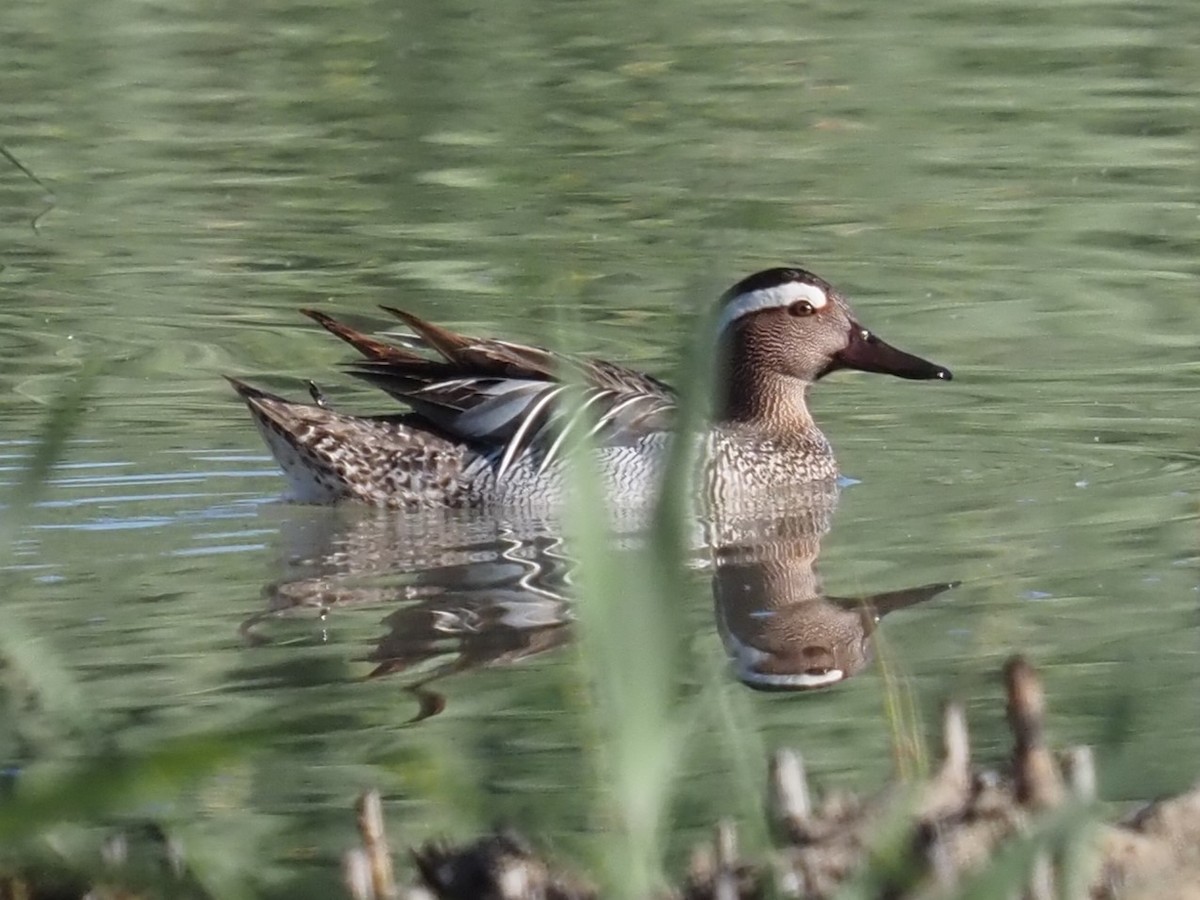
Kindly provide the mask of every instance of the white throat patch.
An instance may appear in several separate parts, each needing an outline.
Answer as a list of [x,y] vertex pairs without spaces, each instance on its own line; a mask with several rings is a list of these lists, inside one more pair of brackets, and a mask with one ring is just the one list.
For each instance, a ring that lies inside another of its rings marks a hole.
[[763,310],[774,308],[785,308],[798,301],[807,300],[815,310],[823,309],[829,302],[827,293],[815,285],[801,282],[788,282],[774,287],[756,290],[741,294],[729,301],[721,312],[718,322],[717,333],[722,335],[731,324],[745,315]]

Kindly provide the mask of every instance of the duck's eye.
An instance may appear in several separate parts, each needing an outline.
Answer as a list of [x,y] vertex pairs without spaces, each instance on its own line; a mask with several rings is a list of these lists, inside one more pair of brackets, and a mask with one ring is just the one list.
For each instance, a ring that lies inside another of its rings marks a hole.
[[807,300],[799,300],[788,306],[788,311],[791,316],[804,317],[812,315],[816,310],[812,303]]

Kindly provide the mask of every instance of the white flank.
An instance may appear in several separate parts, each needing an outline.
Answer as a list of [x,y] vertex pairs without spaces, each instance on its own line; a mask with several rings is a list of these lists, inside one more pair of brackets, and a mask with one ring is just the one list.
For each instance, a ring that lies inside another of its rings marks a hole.
[[254,415],[255,422],[269,449],[285,475],[289,486],[289,499],[302,503],[311,503],[324,504],[333,503],[341,497],[341,493],[329,484],[318,479],[307,461],[297,449],[272,429],[261,422],[258,415]]
[[717,331],[720,335],[735,321],[748,314],[772,308],[785,308],[798,301],[807,300],[815,310],[820,310],[828,304],[828,297],[822,289],[814,285],[800,282],[788,282],[777,286],[744,293],[734,298],[726,304],[720,315]]

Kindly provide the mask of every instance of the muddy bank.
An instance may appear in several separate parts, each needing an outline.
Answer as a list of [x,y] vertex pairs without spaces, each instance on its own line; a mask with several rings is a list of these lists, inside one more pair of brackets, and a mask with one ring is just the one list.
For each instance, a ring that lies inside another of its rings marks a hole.
[[[1116,821],[1102,821],[1097,804],[1093,760],[1088,748],[1072,748],[1056,756],[1044,739],[1045,700],[1039,678],[1028,662],[1014,657],[1005,667],[1008,720],[1014,746],[1004,772],[974,767],[963,707],[952,704],[943,711],[941,768],[924,783],[894,784],[875,795],[836,794],[817,799],[810,793],[801,756],[794,750],[779,751],[772,760],[765,803],[776,844],[766,858],[741,859],[735,829],[725,822],[715,826],[711,845],[696,848],[690,868],[662,897],[725,900],[766,896],[829,898],[852,882],[862,887],[861,896],[904,898],[967,896],[986,885],[992,893],[1042,900],[1069,898],[1200,898],[1200,788],[1135,808]],[[366,795],[359,804],[361,846],[345,854],[346,888],[353,898],[467,898],[575,900],[602,896],[591,880],[545,859],[520,835],[496,832],[467,845],[426,844],[408,853],[397,885],[377,796]]]

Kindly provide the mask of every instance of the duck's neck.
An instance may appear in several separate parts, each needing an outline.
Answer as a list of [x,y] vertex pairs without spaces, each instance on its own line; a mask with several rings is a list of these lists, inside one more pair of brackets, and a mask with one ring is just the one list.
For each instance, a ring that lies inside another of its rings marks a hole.
[[810,383],[781,373],[759,369],[749,365],[734,365],[729,370],[723,392],[717,405],[718,420],[723,424],[740,425],[785,441],[809,439],[820,434],[808,408],[807,399]]

